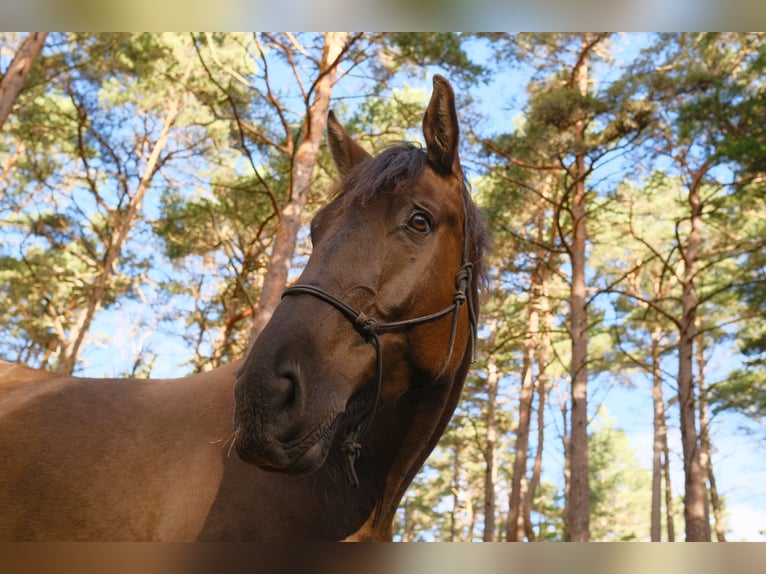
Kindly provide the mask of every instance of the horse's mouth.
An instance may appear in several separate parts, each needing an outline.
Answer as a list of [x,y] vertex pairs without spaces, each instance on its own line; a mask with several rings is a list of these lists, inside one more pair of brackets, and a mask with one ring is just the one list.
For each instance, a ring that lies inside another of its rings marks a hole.
[[237,453],[242,460],[266,471],[290,474],[306,474],[316,471],[325,463],[336,434],[343,412],[333,415],[330,424],[317,424],[309,431],[284,442],[276,438],[273,432],[251,432],[242,426],[238,428],[235,446]]

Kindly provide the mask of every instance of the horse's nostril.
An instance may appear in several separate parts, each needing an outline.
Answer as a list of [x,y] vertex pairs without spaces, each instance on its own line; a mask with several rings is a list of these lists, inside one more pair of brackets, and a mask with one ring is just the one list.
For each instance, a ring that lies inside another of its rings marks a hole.
[[284,410],[289,409],[295,403],[297,394],[298,384],[297,378],[293,373],[289,372],[277,377],[275,383],[274,403],[278,410]]
[[295,408],[300,390],[298,378],[294,372],[286,372],[276,378],[276,386],[278,393],[275,397],[274,407],[275,407],[274,425],[273,429],[275,438],[280,442],[285,443],[290,441],[296,434],[299,431],[301,419],[296,414]]

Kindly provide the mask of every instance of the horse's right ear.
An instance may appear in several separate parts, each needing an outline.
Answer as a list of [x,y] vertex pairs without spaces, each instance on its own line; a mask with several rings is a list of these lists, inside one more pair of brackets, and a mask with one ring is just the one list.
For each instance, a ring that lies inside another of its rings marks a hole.
[[332,109],[328,115],[327,129],[328,135],[328,142],[333,159],[341,176],[346,177],[354,166],[372,156],[351,138],[337,119]]
[[433,79],[433,92],[423,119],[423,132],[425,137],[428,162],[435,170],[443,175],[451,174],[462,175],[458,153],[459,141],[459,130],[454,91],[446,78],[436,74]]

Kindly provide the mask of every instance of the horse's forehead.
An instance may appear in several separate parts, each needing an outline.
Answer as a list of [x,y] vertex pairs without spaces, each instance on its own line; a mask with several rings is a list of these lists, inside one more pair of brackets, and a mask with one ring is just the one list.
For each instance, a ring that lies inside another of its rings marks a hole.
[[414,188],[413,193],[427,198],[448,208],[459,209],[462,202],[462,194],[461,196],[462,183],[457,176],[451,174],[447,176],[439,175],[430,168],[426,168]]
[[312,222],[312,231],[319,228],[339,229],[346,228],[351,221],[372,218],[377,222],[381,212],[386,213],[390,206],[398,204],[403,200],[421,203],[423,207],[432,207],[444,212],[456,214],[462,210],[462,181],[455,175],[441,175],[426,166],[419,176],[404,184],[393,184],[386,189],[380,189],[367,195],[356,190],[346,190],[317,212]]
[[380,207],[384,209],[392,204],[396,205],[402,201],[419,203],[423,207],[432,207],[442,212],[459,212],[462,208],[462,182],[454,175],[443,176],[426,167],[418,177],[411,180],[407,183],[398,185],[395,189],[381,190],[375,197],[373,201],[378,200]]

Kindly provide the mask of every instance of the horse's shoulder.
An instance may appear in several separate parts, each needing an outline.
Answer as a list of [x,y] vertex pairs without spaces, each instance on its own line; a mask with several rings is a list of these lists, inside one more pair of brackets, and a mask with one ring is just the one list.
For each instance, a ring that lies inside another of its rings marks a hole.
[[17,363],[8,362],[0,359],[0,388],[34,382],[61,378],[65,376],[61,374],[33,368]]
[[9,421],[8,417],[15,412],[22,412],[26,409],[38,404],[42,398],[55,392],[67,385],[73,378],[62,374],[31,368],[21,364],[0,360],[0,422],[4,425]]

